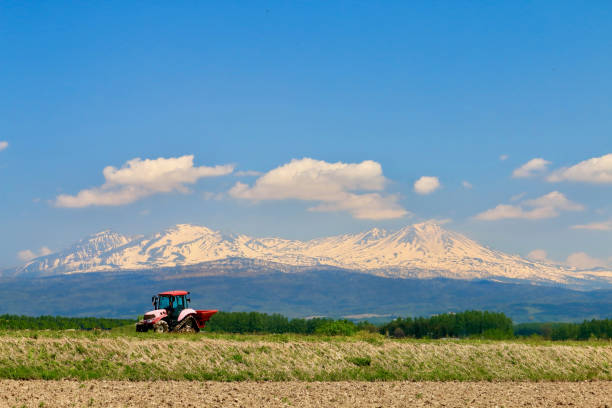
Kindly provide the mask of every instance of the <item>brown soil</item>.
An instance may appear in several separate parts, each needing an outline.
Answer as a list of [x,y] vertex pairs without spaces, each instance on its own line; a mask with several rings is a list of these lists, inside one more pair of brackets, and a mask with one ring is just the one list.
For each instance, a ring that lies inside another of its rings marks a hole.
[[145,406],[166,407],[370,407],[599,407],[612,407],[612,381],[581,382],[353,382],[236,382],[232,383],[214,382],[161,381],[156,382],[100,381],[26,381],[0,380],[0,407],[64,407],[68,406],[119,407],[141,407]]

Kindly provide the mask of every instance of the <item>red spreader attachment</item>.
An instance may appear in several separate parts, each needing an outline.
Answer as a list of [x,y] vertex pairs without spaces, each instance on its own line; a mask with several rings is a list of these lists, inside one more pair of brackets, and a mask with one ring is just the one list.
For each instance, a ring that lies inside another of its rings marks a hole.
[[206,324],[214,314],[218,312],[218,310],[196,310],[196,313],[195,317],[198,327],[198,328],[202,329],[204,328]]

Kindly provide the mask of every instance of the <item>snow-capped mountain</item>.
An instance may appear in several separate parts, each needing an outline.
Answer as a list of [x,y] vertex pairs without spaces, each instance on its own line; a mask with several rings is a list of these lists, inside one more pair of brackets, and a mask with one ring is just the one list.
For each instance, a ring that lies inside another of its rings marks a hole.
[[102,254],[108,253],[113,250],[129,243],[130,239],[120,234],[107,230],[95,234],[81,240],[69,248],[59,252],[36,258],[17,270],[17,272],[37,272],[42,274],[74,272],[84,272],[98,270]]
[[241,258],[298,267],[332,266],[392,278],[422,278],[443,277],[461,279],[525,280],[537,283],[595,287],[612,287],[612,271],[579,271],[555,265],[530,261],[523,258],[487,248],[461,234],[443,229],[437,224],[427,222],[411,225],[397,231],[374,229],[364,232],[303,241],[274,238],[255,238],[244,235],[229,235],[200,226],[181,224],[147,237],[140,236],[131,238],[109,231],[104,231],[84,239],[66,250],[34,259],[16,270],[16,274],[28,274],[45,275],[84,272],[153,269],[200,264],[213,261]]

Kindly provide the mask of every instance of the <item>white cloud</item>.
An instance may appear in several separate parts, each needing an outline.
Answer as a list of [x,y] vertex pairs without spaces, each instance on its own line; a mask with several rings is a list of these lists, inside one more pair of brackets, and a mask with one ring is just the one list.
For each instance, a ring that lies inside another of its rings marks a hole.
[[553,182],[568,181],[583,182],[597,184],[608,184],[612,183],[612,153],[599,157],[597,157],[586,160],[568,168],[562,168],[555,171],[548,177],[548,181]]
[[554,212],[548,211],[538,211],[537,209],[526,211],[522,208],[518,206],[504,204],[500,204],[495,207],[477,215],[475,218],[479,220],[490,221],[504,219],[534,219],[549,218],[553,216]]
[[27,250],[23,250],[18,252],[17,255],[20,260],[24,261],[28,261],[32,259],[36,258],[37,255],[32,251],[28,249]]
[[574,267],[580,269],[588,269],[607,266],[607,262],[596,258],[594,258],[583,252],[577,252],[569,255],[566,260],[566,264],[571,267]]
[[415,180],[414,187],[414,191],[418,194],[423,195],[427,195],[432,193],[440,187],[440,183],[438,177],[423,176],[416,181]]
[[542,249],[536,249],[532,251],[526,256],[530,259],[537,261],[550,263],[552,262],[548,259],[548,255],[546,251]]
[[469,182],[464,180],[465,181],[461,181],[463,182],[461,183],[464,188],[468,189],[472,189],[473,185]]
[[41,256],[45,256],[50,254],[53,252],[48,247],[44,246],[42,246],[39,252]]
[[35,252],[31,250],[28,249],[20,251],[17,254],[18,258],[22,260],[23,261],[28,261],[41,256],[45,256],[51,254],[52,252],[48,247],[44,246],[42,247],[41,247],[39,251]]
[[530,259],[535,261],[567,266],[578,269],[589,269],[599,267],[605,267],[610,263],[607,261],[592,257],[584,252],[576,252],[569,255],[565,261],[557,262],[549,259],[546,251],[541,249],[537,249],[530,252],[527,256]]
[[234,185],[229,192],[232,197],[254,201],[293,199],[320,202],[309,211],[348,211],[353,217],[361,219],[382,219],[399,218],[409,213],[399,205],[397,196],[378,193],[357,193],[367,191],[383,191],[386,181],[379,163],[368,160],[358,163],[330,163],[309,158],[293,160],[289,163],[273,169],[259,177],[252,186],[239,182]]
[[569,211],[580,211],[584,209],[583,205],[573,202],[569,200],[561,193],[557,191],[552,192],[547,194],[536,199],[528,200],[523,201],[523,203],[530,207],[539,208],[553,208],[558,210]]
[[453,220],[450,218],[432,218],[425,221],[426,222],[436,224],[441,226],[452,222]]
[[503,154],[499,156],[499,160],[502,161],[504,161],[508,159],[510,157],[506,154]]
[[479,220],[490,221],[504,219],[528,219],[532,220],[558,217],[562,211],[580,211],[584,209],[582,205],[569,200],[561,193],[557,191],[552,192],[533,200],[525,200],[516,205],[500,204],[493,208],[476,215],[475,218]]
[[535,174],[546,170],[548,166],[551,162],[541,158],[534,158],[513,171],[513,178],[526,178],[534,176]]
[[309,211],[323,212],[340,211],[348,211],[354,218],[361,219],[370,219],[377,220],[399,218],[409,214],[397,202],[399,198],[395,195],[389,195],[383,196],[377,193],[358,194],[346,193],[341,199],[331,202],[322,203],[309,209]]
[[64,194],[57,196],[55,206],[74,208],[92,206],[115,206],[128,204],[153,194],[177,191],[185,193],[189,191],[185,185],[194,183],[201,178],[226,175],[233,171],[233,165],[227,165],[211,167],[204,166],[194,167],[193,162],[194,155],[186,155],[181,157],[171,158],[143,159],[137,158],[128,161],[120,169],[110,166],[104,168],[103,173],[106,182],[101,186],[82,190],[74,196]]
[[608,221],[597,222],[586,224],[579,225],[575,225],[571,226],[571,229],[596,230],[594,231],[611,231],[612,229],[612,220],[608,220]]
[[239,176],[258,176],[263,174],[263,173],[258,171],[252,170],[245,170],[241,171],[236,171],[234,174],[234,175]]
[[6,149],[9,145],[7,141],[0,141],[0,151],[2,151]]

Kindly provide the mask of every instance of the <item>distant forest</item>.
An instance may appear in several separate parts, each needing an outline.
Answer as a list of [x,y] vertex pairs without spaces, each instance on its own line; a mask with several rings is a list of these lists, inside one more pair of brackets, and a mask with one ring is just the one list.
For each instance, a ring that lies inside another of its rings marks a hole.
[[269,314],[254,312],[220,312],[212,317],[205,330],[212,332],[235,333],[285,333],[308,334],[351,334],[361,330],[380,333],[391,337],[430,338],[434,339],[476,337],[492,339],[505,339],[535,336],[550,340],[585,340],[593,338],[602,339],[612,339],[612,319],[585,321],[581,323],[526,323],[515,325],[509,317],[502,313],[483,311],[466,311],[459,313],[448,313],[429,317],[399,318],[385,324],[377,326],[367,322],[356,323],[346,320],[335,320],[322,318],[308,319],[290,319],[279,314]]
[[399,318],[381,326],[376,326],[367,322],[354,323],[348,320],[335,320],[322,318],[308,319],[290,319],[278,314],[270,315],[254,312],[220,312],[213,316],[207,326],[206,331],[233,333],[287,333],[310,334],[351,334],[361,330],[376,332],[394,337],[430,338],[463,337],[476,336],[490,338],[513,338],[513,324],[511,319],[502,313],[498,313],[475,311],[467,311],[462,313],[437,315],[427,318]]
[[283,315],[277,314],[267,315],[269,314],[254,312],[219,312],[211,317],[211,319],[204,330],[212,332],[235,333],[272,333],[281,334],[285,333],[306,334],[349,335],[361,330],[377,331],[377,327],[367,322],[357,323],[347,320],[336,320],[325,318],[317,318],[307,319],[299,318],[289,319]]
[[545,339],[552,340],[586,340],[594,338],[597,339],[612,339],[612,319],[602,319],[600,320],[594,319],[592,320],[586,320],[581,323],[525,323],[517,324],[514,329],[514,334],[521,337],[532,336],[539,336]]
[[[398,318],[381,326],[365,322],[356,323],[349,320],[336,320],[327,318],[291,319],[279,314],[270,314],[255,312],[219,312],[213,316],[204,331],[221,333],[300,334],[351,335],[359,331],[377,332],[390,337],[401,338],[460,338],[473,337],[491,339],[508,339],[520,337],[535,337],[550,340],[569,340],[612,339],[612,319],[586,320],[581,323],[521,323],[515,325],[509,317],[502,313],[475,310],[458,313],[451,313],[436,315],[430,317]],[[135,324],[136,320],[86,317],[41,316],[37,317],[10,315],[0,315],[0,330],[40,329],[57,330],[84,330],[101,329],[106,330]]]
[[422,317],[414,318],[398,318],[380,327],[379,331],[394,337],[431,338],[437,339],[451,337],[456,338],[475,337],[473,336],[495,339],[505,339],[514,337],[512,319],[501,313],[482,311],[466,311],[459,313],[450,313],[432,316],[428,318]]

